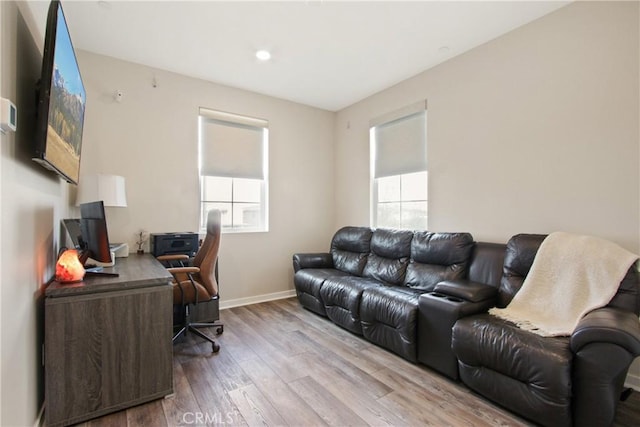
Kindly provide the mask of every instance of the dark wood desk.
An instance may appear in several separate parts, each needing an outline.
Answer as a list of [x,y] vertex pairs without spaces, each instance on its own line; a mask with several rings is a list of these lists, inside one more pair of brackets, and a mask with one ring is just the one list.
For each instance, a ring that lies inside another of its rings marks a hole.
[[65,285],[54,282],[47,287],[45,294],[45,413],[47,426],[69,425],[165,396],[173,392],[172,349],[172,277],[162,265],[150,255],[132,255],[127,258],[117,258],[115,266],[103,270],[119,273],[119,277],[86,277],[83,282]]

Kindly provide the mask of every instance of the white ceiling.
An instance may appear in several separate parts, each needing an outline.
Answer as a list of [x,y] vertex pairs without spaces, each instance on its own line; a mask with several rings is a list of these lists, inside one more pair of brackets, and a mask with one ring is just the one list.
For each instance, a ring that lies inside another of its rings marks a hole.
[[[285,99],[332,111],[336,111],[566,5],[570,1],[340,1],[320,0],[275,2],[211,1],[62,1],[75,48],[81,49],[149,66]],[[30,1],[29,6],[43,35],[48,2]],[[254,57],[256,49],[269,49],[272,54],[272,61],[262,63]]]

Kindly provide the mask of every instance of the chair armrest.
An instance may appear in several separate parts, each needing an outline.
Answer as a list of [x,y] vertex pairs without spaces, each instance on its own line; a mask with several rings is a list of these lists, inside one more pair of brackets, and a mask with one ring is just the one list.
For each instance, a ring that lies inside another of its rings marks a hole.
[[168,270],[172,275],[185,274],[194,274],[199,272],[201,270],[197,267],[170,267],[172,268],[167,268],[167,272]]
[[293,264],[295,272],[305,268],[333,268],[333,259],[330,253],[298,253],[293,255]]
[[161,262],[164,266],[168,268],[173,267],[181,267],[188,266],[191,261],[189,256],[185,254],[169,254],[165,255],[160,255],[155,258]]
[[640,356],[640,320],[634,313],[620,309],[611,307],[604,307],[590,312],[582,318],[571,336],[571,348],[574,354],[590,343],[609,343],[617,345],[624,348],[635,357]]
[[160,261],[174,261],[183,260],[181,261],[189,260],[189,256],[185,254],[172,254],[170,255],[160,255],[155,258],[159,260]]
[[483,283],[466,280],[452,280],[450,281],[444,281],[437,284],[434,289],[434,292],[443,294],[449,296],[456,297],[469,302],[479,302],[489,300],[495,300],[499,290],[496,287]]
[[197,267],[170,267],[166,270],[173,275],[176,283],[181,283],[187,281],[193,281],[193,274],[199,273],[200,269]]

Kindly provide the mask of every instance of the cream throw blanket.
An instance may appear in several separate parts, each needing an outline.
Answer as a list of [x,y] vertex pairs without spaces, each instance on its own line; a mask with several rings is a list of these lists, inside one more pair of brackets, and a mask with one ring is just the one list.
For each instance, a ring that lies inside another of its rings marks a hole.
[[581,318],[590,311],[607,305],[616,293],[620,283],[633,263],[637,260],[638,256],[611,242],[596,237],[584,236],[563,232],[555,232],[546,237],[539,248],[529,273],[526,277],[522,286],[507,307],[490,309],[490,314],[515,323],[518,327],[543,336],[556,336],[571,335]]

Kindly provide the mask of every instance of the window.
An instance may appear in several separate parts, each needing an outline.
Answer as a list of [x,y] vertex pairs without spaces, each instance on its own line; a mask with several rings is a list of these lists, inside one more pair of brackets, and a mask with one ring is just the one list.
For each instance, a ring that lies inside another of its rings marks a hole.
[[378,178],[374,184],[377,188],[376,218],[375,227],[410,229],[427,229],[427,171]]
[[427,229],[428,221],[428,179],[426,149],[426,114],[425,103],[423,102],[386,116],[373,122],[370,131],[371,159],[371,202],[371,222],[374,227],[409,229]]
[[268,231],[268,181],[267,177],[268,151],[268,129],[266,121],[237,115],[200,108],[199,123],[199,161],[201,192],[200,229],[206,228],[207,213],[211,209],[219,209],[222,213],[222,232],[245,232]]

